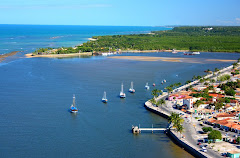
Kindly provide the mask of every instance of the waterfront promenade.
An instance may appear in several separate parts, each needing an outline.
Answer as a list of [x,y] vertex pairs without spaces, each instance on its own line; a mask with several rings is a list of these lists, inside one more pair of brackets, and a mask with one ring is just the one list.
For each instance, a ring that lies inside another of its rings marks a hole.
[[[198,138],[198,134],[196,129],[196,125],[191,121],[188,119],[192,116],[188,114],[184,114],[183,118],[184,120],[183,126],[184,128],[184,132],[182,133],[184,137],[181,137],[181,133],[180,135],[176,130],[172,129],[168,129],[169,134],[168,135],[175,140],[175,142],[184,148],[189,152],[195,156],[200,157],[209,157],[207,158],[216,157],[221,157],[219,153],[210,149],[206,153],[201,151],[201,149],[197,144]],[[168,101],[167,102],[166,106],[157,107],[153,105],[150,101],[146,101],[145,104],[146,109],[166,118],[170,116],[172,112],[178,113],[181,111],[172,108],[172,103]],[[195,85],[199,83],[201,79],[193,81],[190,83],[182,86],[178,88],[174,89],[172,93],[178,92],[187,88],[191,86],[191,85]],[[218,74],[222,74],[229,73],[229,72],[233,67],[232,65],[227,67],[220,70],[219,70]],[[169,94],[165,92],[164,93],[156,98],[156,100],[166,99],[167,98]],[[204,79],[211,78],[215,78],[217,77],[213,75],[215,74],[209,74],[203,77]]]

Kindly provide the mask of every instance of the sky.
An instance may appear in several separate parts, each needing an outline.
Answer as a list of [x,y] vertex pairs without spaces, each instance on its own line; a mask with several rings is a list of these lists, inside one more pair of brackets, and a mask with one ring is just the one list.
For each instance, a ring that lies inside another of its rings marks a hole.
[[0,24],[26,24],[59,25],[97,25],[120,26],[157,26],[180,25],[221,25],[240,26],[240,0],[0,0]]

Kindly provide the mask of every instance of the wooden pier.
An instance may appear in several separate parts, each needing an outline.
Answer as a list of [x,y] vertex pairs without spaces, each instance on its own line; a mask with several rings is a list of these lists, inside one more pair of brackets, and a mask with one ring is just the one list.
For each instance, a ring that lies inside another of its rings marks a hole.
[[152,131],[153,134],[153,131],[164,131],[167,129],[165,128],[153,128],[153,126],[152,124],[152,128],[140,128],[140,124],[138,128],[138,126],[132,126],[132,131],[134,134],[137,133],[141,133],[141,131]]

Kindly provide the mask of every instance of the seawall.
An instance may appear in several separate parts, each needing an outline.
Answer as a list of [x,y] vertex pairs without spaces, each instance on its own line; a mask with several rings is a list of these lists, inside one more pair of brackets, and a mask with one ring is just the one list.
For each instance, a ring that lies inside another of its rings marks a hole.
[[[173,141],[173,142],[185,150],[192,155],[199,158],[206,158],[210,156],[204,156],[206,155],[202,153],[192,147],[186,143],[184,142],[176,136],[170,128],[169,130],[169,126],[166,132],[166,133]],[[145,101],[144,107],[148,110],[167,119],[169,118],[170,114],[166,113],[167,112],[161,111],[159,110],[155,107],[148,101],[146,103]]]

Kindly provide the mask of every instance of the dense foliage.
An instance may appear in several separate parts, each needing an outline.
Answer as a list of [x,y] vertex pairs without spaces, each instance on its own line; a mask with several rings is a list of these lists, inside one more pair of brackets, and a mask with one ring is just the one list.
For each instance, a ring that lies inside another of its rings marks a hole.
[[213,139],[215,141],[217,139],[222,139],[222,135],[220,131],[214,130],[212,131],[208,134],[208,139]]
[[212,127],[204,127],[201,129],[205,132],[207,132],[212,131]]
[[128,49],[133,50],[166,50],[173,49],[184,50],[197,51],[220,52],[240,52],[240,27],[212,27],[212,30],[207,30],[208,27],[176,27],[172,30],[164,31],[155,31],[150,34],[128,35],[101,36],[92,37],[99,40],[95,41],[90,41],[83,44],[83,46],[90,47],[96,51],[108,51],[109,47],[115,50],[119,49],[126,50]]
[[[59,54],[75,53],[88,52],[106,52],[110,51],[127,50],[169,50],[173,49],[182,50],[198,51],[217,52],[240,52],[240,27],[222,27],[218,26],[214,27],[192,27],[176,27],[171,30],[159,31],[154,31],[149,34],[140,34],[124,35],[102,36],[96,36],[92,37],[97,41],[89,41],[81,45],[74,48],[60,48],[54,51],[50,53]],[[43,50],[39,49],[34,53],[41,54],[43,52],[48,53],[48,50]]]

